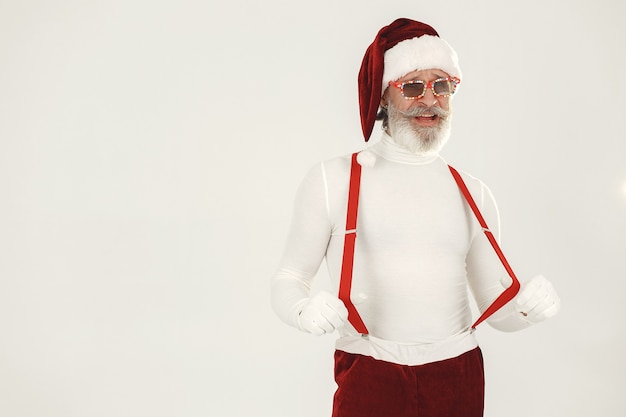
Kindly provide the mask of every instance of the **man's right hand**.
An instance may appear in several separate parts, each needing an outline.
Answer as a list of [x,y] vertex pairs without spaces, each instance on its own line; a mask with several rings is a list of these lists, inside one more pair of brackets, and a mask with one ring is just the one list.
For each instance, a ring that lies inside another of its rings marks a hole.
[[343,326],[347,322],[348,312],[342,301],[337,297],[327,291],[322,291],[313,297],[305,304],[298,317],[298,327],[302,330],[317,335],[322,335],[327,333],[331,333],[336,329]]

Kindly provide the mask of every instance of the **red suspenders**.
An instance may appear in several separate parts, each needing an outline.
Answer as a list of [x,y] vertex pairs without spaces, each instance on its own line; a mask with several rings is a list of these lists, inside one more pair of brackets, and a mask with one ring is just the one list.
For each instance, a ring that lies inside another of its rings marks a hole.
[[505,257],[492,233],[489,229],[475,202],[460,175],[453,167],[448,166],[457,184],[482,228],[485,234],[499,258],[505,269],[512,280],[512,284],[502,293],[494,301],[482,314],[476,322],[472,326],[474,329],[479,324],[497,311],[514,298],[520,288],[520,283]]
[[[368,330],[350,299],[356,232],[359,193],[360,187],[361,167],[357,161],[357,152],[352,155],[348,200],[345,241],[344,242],[343,260],[339,288],[339,297],[344,303],[348,311],[348,320],[360,334],[368,335]],[[487,308],[472,326],[473,329],[514,298],[520,288],[520,284],[478,208],[460,175],[453,167],[449,166],[450,171],[466,201],[469,205],[482,228],[485,234],[512,280],[512,284]]]
[[346,225],[346,231],[344,243],[343,259],[339,289],[339,297],[344,303],[348,311],[348,320],[360,334],[368,334],[367,329],[360,316],[350,299],[356,233],[356,229],[358,208],[358,202],[360,186],[361,167],[357,160],[357,152],[352,155],[348,203]]

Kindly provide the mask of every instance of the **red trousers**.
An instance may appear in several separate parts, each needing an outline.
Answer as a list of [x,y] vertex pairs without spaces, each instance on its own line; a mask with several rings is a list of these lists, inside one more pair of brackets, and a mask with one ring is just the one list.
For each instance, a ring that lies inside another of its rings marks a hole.
[[482,417],[484,405],[484,371],[482,354],[479,347],[457,357],[427,364],[414,366],[400,365],[379,360],[364,355],[352,354],[337,350],[335,354],[335,379],[338,386],[334,399],[332,417]]

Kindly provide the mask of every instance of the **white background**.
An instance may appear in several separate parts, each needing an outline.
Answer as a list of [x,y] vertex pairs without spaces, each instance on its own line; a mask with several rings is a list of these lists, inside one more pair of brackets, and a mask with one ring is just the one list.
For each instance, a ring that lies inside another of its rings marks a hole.
[[[499,333],[487,327],[478,330],[487,369],[486,417],[623,416],[625,316],[626,191],[624,5],[621,0],[504,2],[495,0],[438,2],[345,0],[291,1],[110,0],[0,1],[0,415],[13,417],[214,416],[329,417],[333,394],[332,359],[334,336],[316,338],[286,326],[276,318],[269,306],[269,281],[280,259],[296,188],[305,172],[317,161],[362,149],[355,78],[364,52],[379,28],[401,15],[430,23],[458,52],[465,78],[454,103],[453,137],[443,152],[448,162],[482,179],[492,189],[501,209],[504,250],[521,279],[541,272],[552,280],[564,302],[559,317],[517,334]],[[325,286],[323,267],[318,286]]]

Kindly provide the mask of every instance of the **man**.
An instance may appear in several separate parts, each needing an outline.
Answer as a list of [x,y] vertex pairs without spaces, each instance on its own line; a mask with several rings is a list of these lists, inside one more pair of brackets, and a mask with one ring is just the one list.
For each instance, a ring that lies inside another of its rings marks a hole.
[[[367,142],[377,118],[382,121],[382,139],[352,161],[349,156],[326,161],[310,170],[298,191],[293,221],[282,263],[272,283],[272,304],[278,316],[293,327],[318,335],[339,331],[335,355],[335,378],[338,386],[333,405],[333,417],[393,417],[408,416],[475,417],[483,415],[484,382],[482,356],[473,331],[468,292],[468,286],[482,312],[516,281],[487,235],[498,236],[499,215],[492,195],[482,182],[462,172],[460,176],[490,230],[480,224],[445,161],[438,154],[450,135],[451,100],[462,78],[455,51],[428,25],[407,19],[399,19],[381,29],[365,55],[359,75],[359,93],[362,127]],[[514,299],[497,310],[486,322],[501,331],[516,331],[555,315],[561,303],[551,284],[540,275],[524,283]],[[335,292],[309,293],[312,281],[324,257],[327,262]]]

